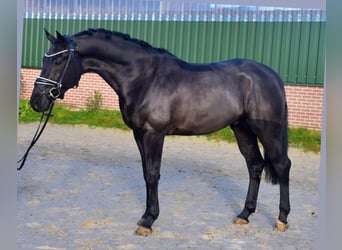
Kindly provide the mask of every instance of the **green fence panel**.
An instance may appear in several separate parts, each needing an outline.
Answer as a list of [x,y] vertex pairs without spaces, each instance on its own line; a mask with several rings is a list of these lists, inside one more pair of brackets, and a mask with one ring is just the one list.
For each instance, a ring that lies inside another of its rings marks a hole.
[[303,23],[302,26],[300,38],[299,50],[298,59],[298,72],[302,72],[302,74],[298,74],[297,82],[306,82],[307,78],[308,54],[309,56],[309,46],[310,40],[309,42],[310,32],[310,23]]
[[[301,30],[301,26],[296,24],[295,22],[293,26],[292,24],[290,28],[291,32],[291,39],[289,49],[290,57],[289,59],[288,82],[295,83],[297,83],[298,73],[298,63],[300,48]],[[295,56],[292,55],[297,55]]]
[[323,83],[324,81],[324,75],[325,69],[324,71],[325,65],[325,34],[326,30],[325,27],[325,23],[318,23],[320,24],[316,24],[321,26],[320,30],[319,41],[319,46],[317,49],[318,53],[317,57],[318,56],[317,60],[316,69],[317,74],[316,77],[318,83]]
[[293,57],[293,53],[291,53],[291,45],[292,27],[293,23],[283,23],[283,26],[281,32],[281,38],[282,44],[279,57],[279,74],[285,79],[289,79],[289,73],[290,59],[292,55]]
[[254,54],[255,54],[256,35],[257,29],[257,23],[255,22],[249,22],[247,23],[246,38],[246,58],[255,58]]
[[79,20],[45,19],[24,19],[22,66],[29,68],[40,68],[43,54],[48,49],[49,45],[44,33],[44,28],[51,32],[59,31],[63,34],[73,34],[89,28],[103,28],[127,33],[136,38],[144,40],[156,47],[162,47],[186,61],[197,63],[205,63],[239,57],[253,59],[270,66],[279,73],[285,82],[291,84],[322,85],[324,80],[325,46],[325,22],[231,22],[209,21],[157,21],[135,20],[128,21],[106,20]]

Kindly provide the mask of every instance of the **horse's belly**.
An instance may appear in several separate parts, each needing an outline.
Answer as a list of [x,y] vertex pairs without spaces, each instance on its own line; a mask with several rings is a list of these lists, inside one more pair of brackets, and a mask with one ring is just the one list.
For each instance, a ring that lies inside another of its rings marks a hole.
[[170,132],[170,134],[185,135],[198,135],[211,133],[221,129],[233,123],[240,118],[238,112],[233,112],[228,109],[221,110],[218,106],[217,108],[206,111],[193,110],[189,112],[185,115],[180,117],[180,119],[173,120],[176,121],[172,127],[173,128]]
[[223,128],[233,123],[238,120],[243,112],[243,106],[235,96],[231,96],[227,91],[220,90],[213,91],[203,94],[200,93],[192,98],[178,100],[178,102],[174,103],[174,108],[171,112],[172,129],[171,134],[185,134],[194,135],[205,134],[213,132]]

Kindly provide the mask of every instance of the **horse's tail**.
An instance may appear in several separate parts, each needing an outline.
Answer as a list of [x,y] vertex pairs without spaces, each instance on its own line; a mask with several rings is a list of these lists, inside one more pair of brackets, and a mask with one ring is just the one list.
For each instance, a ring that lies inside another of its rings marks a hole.
[[271,182],[273,184],[277,184],[279,183],[279,179],[277,175],[275,173],[274,167],[272,163],[268,157],[266,153],[265,154],[264,159],[265,179],[267,183]]
[[[274,166],[272,162],[268,156],[266,150],[264,153],[264,160],[265,178],[266,182],[270,182],[273,184],[278,184],[279,182],[279,178],[277,174],[275,172]],[[288,111],[286,101],[285,104],[285,115],[284,117],[285,119],[281,129],[280,138],[279,144],[280,142],[281,144],[281,149],[283,153],[282,156],[283,156],[287,157],[288,151]]]

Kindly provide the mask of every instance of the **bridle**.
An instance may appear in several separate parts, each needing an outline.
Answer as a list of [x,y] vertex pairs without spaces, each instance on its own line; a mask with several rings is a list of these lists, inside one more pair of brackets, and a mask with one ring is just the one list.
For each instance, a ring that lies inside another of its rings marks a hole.
[[[21,163],[17,170],[21,170],[24,165],[30,150],[38,140],[42,133],[51,115],[52,109],[53,109],[55,100],[59,97],[61,93],[62,83],[68,68],[71,62],[74,57],[74,52],[75,50],[73,41],[70,36],[65,36],[68,42],[68,49],[64,50],[51,54],[45,53],[44,57],[53,57],[64,53],[68,53],[68,58],[66,64],[65,64],[62,72],[58,78],[57,81],[46,78],[39,76],[34,83],[35,85],[52,86],[52,87],[48,92],[48,97],[51,101],[51,103],[46,116],[46,119],[42,127],[41,126],[43,119],[45,115],[45,112],[42,112],[41,118],[38,127],[30,144],[25,153],[21,159],[16,162]],[[76,82],[74,87],[77,87],[78,82]]]
[[[65,38],[67,39],[68,43],[68,49],[63,50],[52,54],[49,54],[45,53],[44,57],[50,58],[64,53],[68,53],[68,56],[67,61],[64,66],[62,73],[60,75],[57,80],[52,80],[44,77],[38,76],[34,84],[36,85],[51,86],[53,87],[48,91],[48,96],[51,101],[54,102],[61,94],[62,83],[68,68],[71,62],[74,57],[74,52],[75,50],[73,41],[70,36],[66,35]],[[78,86],[76,82],[74,87]]]

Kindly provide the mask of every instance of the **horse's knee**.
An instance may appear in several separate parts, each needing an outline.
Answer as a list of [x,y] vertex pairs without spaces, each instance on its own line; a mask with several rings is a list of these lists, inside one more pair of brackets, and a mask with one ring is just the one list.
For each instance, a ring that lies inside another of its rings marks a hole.
[[157,172],[158,171],[152,172],[151,171],[149,172],[144,173],[144,179],[146,183],[151,185],[158,184],[158,183],[160,179],[160,175],[159,171]]
[[154,185],[152,184],[157,184],[160,178],[160,166],[158,167],[146,167],[144,170],[144,179],[147,184],[149,184]]

